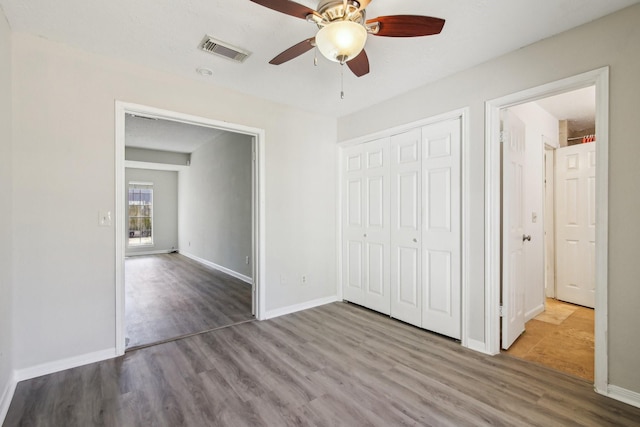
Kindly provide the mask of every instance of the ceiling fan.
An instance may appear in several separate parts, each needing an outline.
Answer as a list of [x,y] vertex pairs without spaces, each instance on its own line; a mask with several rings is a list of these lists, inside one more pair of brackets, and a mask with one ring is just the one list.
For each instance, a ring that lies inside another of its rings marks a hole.
[[369,61],[364,48],[368,35],[392,37],[413,37],[440,34],[446,20],[432,17],[415,15],[401,15],[383,16],[366,20],[366,8],[373,0],[319,0],[317,11],[290,0],[250,0],[253,2],[279,12],[305,20],[318,26],[319,30],[316,35],[297,44],[282,52],[271,60],[270,64],[279,65],[299,56],[315,47],[328,59],[348,66],[355,75],[360,77],[369,73]]

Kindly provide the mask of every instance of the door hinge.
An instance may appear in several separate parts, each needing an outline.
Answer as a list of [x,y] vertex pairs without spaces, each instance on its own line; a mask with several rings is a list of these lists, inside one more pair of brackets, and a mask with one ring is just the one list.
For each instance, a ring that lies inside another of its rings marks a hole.
[[502,317],[500,318],[504,317],[503,308],[503,307],[501,304],[499,307],[499,317]]
[[252,153],[252,160],[255,161],[256,159],[256,153],[254,150]]

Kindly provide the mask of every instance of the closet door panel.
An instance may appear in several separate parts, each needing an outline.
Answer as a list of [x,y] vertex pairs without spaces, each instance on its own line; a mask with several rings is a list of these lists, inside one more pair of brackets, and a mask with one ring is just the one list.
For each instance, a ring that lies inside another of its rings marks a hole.
[[362,202],[362,178],[354,178],[347,181],[347,223],[349,227],[354,227],[358,228],[363,227]]
[[421,326],[426,329],[459,339],[461,335],[461,284],[460,199],[461,195],[460,180],[460,120],[451,120],[422,127],[422,138],[423,213],[421,234],[422,248],[423,281],[421,285],[424,291],[422,305],[423,309]]
[[426,217],[425,226],[427,230],[436,231],[450,232],[452,219],[451,210],[452,205],[451,200],[452,195],[451,180],[451,168],[438,168],[425,171],[425,201],[426,206],[425,213]]
[[389,191],[390,187],[389,178],[390,173],[389,158],[389,138],[383,138],[365,144],[365,180],[366,188],[364,200],[365,206],[365,282],[365,299],[364,306],[386,314],[390,313],[390,263],[389,256],[390,234],[390,206]]
[[390,222],[389,203],[389,146],[388,137],[345,149],[343,157],[343,299],[388,314],[390,309],[389,226]]
[[367,198],[367,227],[371,229],[376,229],[383,230],[385,227],[385,222],[387,215],[385,212],[385,201],[386,191],[384,190],[385,182],[385,176],[375,176],[367,179],[367,187],[368,191]]
[[452,289],[451,274],[452,270],[451,265],[452,254],[448,251],[441,251],[429,250],[425,252],[424,268],[423,273],[424,274],[427,293],[426,298],[426,312],[438,312],[446,316],[452,316]]
[[398,202],[396,207],[398,220],[397,229],[410,232],[417,232],[419,228],[418,222],[419,214],[419,196],[418,192],[419,180],[419,171],[409,171],[402,173],[398,173],[397,178],[398,182],[397,189]]
[[343,291],[343,298],[358,304],[363,304],[365,300],[365,275],[364,266],[365,252],[363,236],[365,232],[364,201],[365,182],[364,177],[364,151],[362,146],[355,146],[344,150],[343,157],[343,211],[342,215],[343,233],[342,245],[343,259],[342,275]]
[[[398,286],[398,293],[397,298],[398,306],[404,309],[419,309],[419,285],[417,274],[419,267],[420,258],[416,247],[409,247],[397,246],[397,254],[398,266],[396,279]],[[401,314],[397,312],[395,317],[400,318]]]
[[347,240],[346,245],[347,247],[345,269],[346,267],[346,293],[350,295],[357,295],[363,291],[363,243],[357,240]]
[[388,271],[388,267],[385,266],[385,262],[389,259],[385,252],[385,245],[378,243],[367,243],[366,247],[367,259],[367,271],[368,283],[367,292],[372,297],[389,297],[389,293],[385,291],[385,271]]
[[420,223],[421,201],[421,160],[420,156],[421,146],[421,129],[415,129],[408,132],[391,136],[391,184],[391,316],[417,326],[421,326],[421,307],[422,291],[421,286]]

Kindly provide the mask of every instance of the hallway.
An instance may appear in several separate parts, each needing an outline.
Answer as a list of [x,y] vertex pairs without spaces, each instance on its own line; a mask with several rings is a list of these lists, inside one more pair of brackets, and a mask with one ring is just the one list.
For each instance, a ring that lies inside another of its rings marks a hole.
[[526,323],[525,332],[520,337],[505,353],[509,355],[540,364],[593,382],[594,378],[594,310],[592,309],[547,298],[545,311]]

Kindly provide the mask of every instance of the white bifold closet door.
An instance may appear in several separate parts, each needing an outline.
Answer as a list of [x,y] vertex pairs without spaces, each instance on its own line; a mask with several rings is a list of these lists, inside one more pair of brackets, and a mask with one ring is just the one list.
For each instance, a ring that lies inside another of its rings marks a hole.
[[391,316],[426,329],[459,339],[461,335],[461,267],[460,198],[461,194],[460,171],[460,120],[449,120],[409,131],[391,137],[391,182],[392,186],[391,219]]
[[343,293],[344,299],[384,313],[411,324],[459,339],[461,335],[461,224],[460,143],[460,118],[418,128],[396,135],[345,149],[343,163]]
[[391,137],[391,157],[392,161],[391,182],[392,187],[391,216],[391,316],[398,319],[417,326],[422,326],[422,309],[421,305],[423,290],[421,284],[422,275],[420,222],[421,212],[421,129],[417,128]]
[[422,302],[422,327],[457,339],[461,338],[461,156],[461,130],[460,120],[454,120],[427,126],[422,128],[422,231],[421,235],[422,251],[422,287],[424,291]]
[[389,225],[389,138],[384,138],[345,149],[344,161],[343,196],[343,297],[347,300],[386,314],[390,314]]

